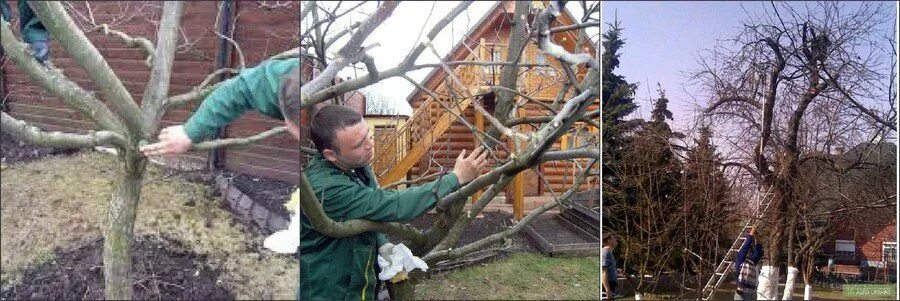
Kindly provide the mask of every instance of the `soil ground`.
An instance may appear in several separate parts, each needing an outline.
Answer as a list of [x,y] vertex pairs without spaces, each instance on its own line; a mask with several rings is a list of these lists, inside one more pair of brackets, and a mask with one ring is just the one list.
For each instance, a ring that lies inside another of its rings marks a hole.
[[[112,189],[116,156],[96,152],[35,147],[21,143],[0,132],[0,157],[4,158],[0,191],[2,250],[2,299],[40,298],[45,299],[98,299],[102,297],[102,244],[100,232],[105,215],[106,201]],[[276,254],[262,248],[263,234],[257,229],[242,223],[229,212],[212,191],[210,177],[198,171],[177,171],[151,165],[145,178],[135,229],[138,239],[133,248],[135,263],[135,297],[142,299],[288,299],[294,298],[297,277],[296,260],[290,255]],[[245,175],[235,175],[234,182],[238,188],[271,210],[287,215],[283,204],[294,187],[287,183]],[[511,215],[500,212],[484,212],[482,218],[476,218],[462,234],[458,245],[465,245],[511,227]],[[478,263],[501,261],[515,253],[537,253],[537,249],[520,232],[510,238],[511,248]],[[421,230],[432,226],[435,215],[427,214],[410,223]],[[395,243],[400,239],[388,237]]]
[[79,149],[65,149],[46,147],[37,147],[23,143],[4,132],[0,132],[0,163],[6,165],[18,162],[25,162],[34,160],[51,155],[69,155],[79,151]]
[[289,199],[290,195],[296,188],[296,187],[288,183],[275,180],[263,177],[257,177],[244,174],[238,174],[233,177],[233,184],[242,192],[259,204],[263,205],[267,209],[285,218],[289,218],[289,213],[284,205]]
[[[135,225],[135,236],[165,238],[151,241],[157,243],[135,243],[133,250],[137,260],[135,291],[149,298],[172,299],[206,299],[215,298],[258,299],[291,299],[295,297],[298,272],[295,259],[290,255],[273,253],[261,247],[264,236],[256,229],[243,224],[224,208],[220,199],[211,197],[211,187],[151,165],[146,175]],[[10,163],[2,170],[0,185],[0,254],[3,298],[39,296],[45,299],[64,299],[69,297],[95,299],[103,294],[91,281],[101,279],[102,265],[99,260],[101,231],[109,195],[112,189],[116,159],[112,155],[84,150],[70,156],[52,156],[34,161]],[[4,155],[24,152],[4,150]],[[9,156],[29,160],[30,156]],[[161,287],[158,295],[156,290],[157,283]]]
[[[234,299],[233,295],[226,289],[218,285],[220,272],[209,268],[205,258],[189,251],[176,242],[153,236],[137,237],[132,256],[134,265],[134,298],[139,300],[204,299]],[[102,240],[96,240],[89,244],[70,251],[58,251],[54,254],[55,259],[35,267],[25,273],[23,283],[2,291],[0,298],[11,300],[36,299],[67,299],[98,300],[103,299],[104,279],[102,265]]]

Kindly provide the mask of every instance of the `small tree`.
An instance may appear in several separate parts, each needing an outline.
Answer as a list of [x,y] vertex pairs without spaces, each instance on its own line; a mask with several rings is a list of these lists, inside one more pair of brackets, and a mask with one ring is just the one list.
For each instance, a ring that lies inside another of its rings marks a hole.
[[[36,145],[73,148],[102,146],[115,148],[118,161],[113,192],[109,198],[106,223],[103,227],[103,255],[106,298],[112,300],[132,299],[131,260],[131,246],[134,240],[133,229],[148,159],[137,149],[154,137],[165,114],[178,106],[202,99],[217,87],[212,81],[221,74],[231,74],[236,70],[224,69],[215,71],[189,93],[170,96],[170,83],[174,58],[180,35],[183,3],[170,1],[163,3],[159,19],[156,44],[143,37],[133,37],[123,32],[109,28],[107,24],[93,27],[105,34],[122,40],[125,44],[142,50],[151,66],[150,75],[139,106],[104,58],[66,10],[62,2],[31,1],[30,5],[53,37],[87,73],[99,93],[85,89],[64,75],[61,70],[52,66],[44,66],[35,61],[26,50],[26,46],[15,37],[8,22],[0,22],[0,33],[3,50],[16,66],[36,84],[52,94],[96,124],[99,129],[85,134],[75,133],[47,132],[0,111],[1,129],[17,138]],[[285,131],[284,127],[279,127],[251,137],[208,141],[195,145],[192,149],[203,150],[220,147],[248,144]],[[287,51],[282,57],[292,56]]]

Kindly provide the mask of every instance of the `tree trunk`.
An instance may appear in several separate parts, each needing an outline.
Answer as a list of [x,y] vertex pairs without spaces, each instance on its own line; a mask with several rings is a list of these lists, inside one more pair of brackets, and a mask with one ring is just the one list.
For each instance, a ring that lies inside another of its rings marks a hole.
[[415,291],[417,282],[411,277],[406,280],[396,283],[390,284],[393,289],[393,296],[391,296],[391,300],[417,300]]
[[117,174],[117,181],[108,206],[106,223],[104,229],[104,245],[103,254],[105,285],[105,299],[110,300],[132,300],[131,257],[131,244],[133,240],[133,232],[136,209],[140,198],[141,184],[146,166],[146,159],[130,152],[119,155],[119,166]]

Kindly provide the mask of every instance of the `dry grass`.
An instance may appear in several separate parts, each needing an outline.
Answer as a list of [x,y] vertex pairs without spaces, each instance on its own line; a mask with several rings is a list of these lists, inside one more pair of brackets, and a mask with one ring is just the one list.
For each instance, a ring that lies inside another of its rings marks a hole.
[[[21,271],[27,268],[51,260],[54,249],[72,249],[100,236],[107,201],[115,173],[115,156],[97,153],[85,153],[69,157],[55,157],[23,164],[13,164],[3,169],[0,184],[0,248],[2,256],[2,268],[0,276],[4,288],[21,282]],[[220,207],[218,199],[209,197],[209,188],[162,174],[158,168],[151,166],[146,177],[134,231],[139,235],[157,235],[177,240],[199,254],[206,255],[211,266],[222,270],[221,285],[232,291],[237,299],[291,299],[295,297],[298,275],[297,262],[288,255],[276,254],[262,248],[262,236],[237,223],[230,213]]]

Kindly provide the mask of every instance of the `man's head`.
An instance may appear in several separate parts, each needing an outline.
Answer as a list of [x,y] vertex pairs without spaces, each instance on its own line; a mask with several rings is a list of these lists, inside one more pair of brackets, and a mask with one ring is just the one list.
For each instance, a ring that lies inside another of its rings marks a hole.
[[613,233],[609,232],[604,234],[603,240],[604,246],[607,246],[611,248],[609,249],[613,249],[617,247],[618,243],[618,237]]
[[318,151],[327,160],[344,169],[351,169],[363,167],[369,165],[374,155],[374,143],[369,134],[369,128],[359,113],[346,107],[335,105],[329,105],[321,108],[313,117],[310,123],[310,136]]
[[288,130],[293,136],[299,140],[300,135],[299,131],[300,115],[300,72],[299,67],[296,67],[282,77],[281,85],[278,97],[279,103],[279,107],[285,119],[285,123]]

